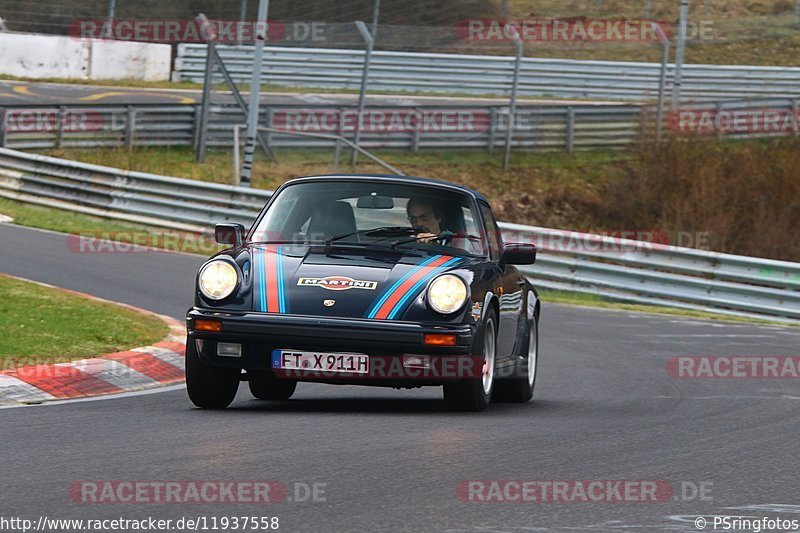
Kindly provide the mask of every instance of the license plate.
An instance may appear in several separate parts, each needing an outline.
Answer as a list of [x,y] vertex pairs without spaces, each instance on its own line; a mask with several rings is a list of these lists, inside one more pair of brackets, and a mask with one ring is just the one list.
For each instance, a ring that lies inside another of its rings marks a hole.
[[277,369],[344,373],[369,374],[369,356],[360,354],[341,354],[308,352],[282,349],[272,351],[272,368]]

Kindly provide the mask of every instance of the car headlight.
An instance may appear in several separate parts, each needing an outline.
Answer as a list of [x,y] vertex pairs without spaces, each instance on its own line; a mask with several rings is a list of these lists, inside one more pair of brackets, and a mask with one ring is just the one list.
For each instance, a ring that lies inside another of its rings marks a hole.
[[457,276],[450,274],[445,274],[435,279],[430,285],[428,289],[428,302],[431,308],[436,311],[443,314],[449,314],[455,312],[463,306],[467,298],[467,288],[465,283]]
[[201,270],[199,276],[199,288],[203,295],[212,300],[220,300],[225,298],[231,294],[237,286],[238,280],[238,275],[237,270],[229,261],[218,260],[207,263]]

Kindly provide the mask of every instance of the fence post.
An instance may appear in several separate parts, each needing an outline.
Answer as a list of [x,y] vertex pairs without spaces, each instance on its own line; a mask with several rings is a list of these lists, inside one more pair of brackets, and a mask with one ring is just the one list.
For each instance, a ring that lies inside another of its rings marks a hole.
[[4,108],[0,108],[0,148],[6,148],[6,135],[7,119],[7,115],[8,111]]
[[[359,146],[360,140],[362,116],[364,111],[366,91],[374,39],[367,29],[365,25],[362,21],[356,21],[355,24],[366,44],[365,56],[360,90],[358,102],[358,109],[357,120],[355,128],[354,141],[355,146]],[[357,151],[352,149],[351,158],[351,165],[355,165],[357,161]]]
[[132,105],[127,105],[127,119],[126,123],[125,144],[127,149],[130,150],[133,148],[134,144],[135,133],[136,125],[135,126],[136,118],[136,112]]
[[567,151],[570,155],[574,152],[575,130],[575,119],[576,117],[574,108],[568,105],[567,110],[566,139],[566,145]]
[[503,170],[506,171],[508,170],[513,133],[515,125],[516,117],[516,104],[519,78],[521,62],[524,49],[523,43],[519,34],[514,26],[508,26],[509,30],[513,32],[513,36],[516,46],[516,53],[509,110],[509,118],[507,126],[506,137],[505,150],[503,162]]
[[268,38],[268,0],[259,0],[258,14],[256,22],[258,26],[264,25],[263,34],[259,31],[255,41],[255,49],[253,59],[253,66],[250,87],[247,122],[247,131],[245,141],[244,155],[241,172],[241,180],[240,185],[246,187],[250,186],[256,139],[258,135],[258,126],[260,103],[260,95],[264,48],[265,42]]
[[[796,119],[800,118],[800,100],[796,99],[792,99],[791,104],[791,111],[795,114]],[[795,137],[800,137],[800,127],[795,132]],[[800,6],[800,0],[798,0],[799,4]],[[0,146],[2,146],[1,142]]]
[[337,138],[335,143],[334,158],[334,163],[333,172],[338,174],[340,164],[341,146],[341,142],[339,138]]
[[196,160],[199,164],[204,162],[206,155],[207,133],[213,73],[215,58],[215,43],[210,40],[207,43],[207,51],[201,109],[199,120],[199,124],[197,124],[197,145]]
[[665,98],[667,79],[667,74],[669,57],[670,43],[660,24],[656,24],[656,30],[663,47],[662,60],[660,74],[656,120],[656,144],[660,143],[662,137],[663,127],[664,102]]
[[675,70],[673,80],[672,102],[671,106],[673,110],[679,105],[681,92],[682,74],[685,50],[687,34],[687,29],[689,9],[689,4],[688,0],[681,0],[680,14],[679,31],[675,63]]
[[[724,106],[723,102],[717,102],[715,105],[716,111],[716,115],[718,118],[723,110]],[[720,127],[719,129],[718,127],[717,137],[719,140],[723,140],[725,135],[725,133],[724,129]]]

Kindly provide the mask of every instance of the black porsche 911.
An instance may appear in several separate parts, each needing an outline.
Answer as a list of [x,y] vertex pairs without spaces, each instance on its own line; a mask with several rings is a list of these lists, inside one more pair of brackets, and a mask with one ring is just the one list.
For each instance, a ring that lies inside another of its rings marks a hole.
[[468,188],[434,180],[401,176],[366,176],[334,175],[299,178],[286,183],[275,192],[248,232],[239,224],[218,224],[214,230],[217,242],[232,246],[214,256],[199,269],[194,306],[187,313],[186,378],[189,397],[200,408],[225,408],[234,400],[240,381],[247,381],[254,397],[265,400],[290,399],[299,381],[408,388],[443,385],[445,401],[452,410],[481,410],[491,401],[527,402],[532,398],[537,372],[540,304],[536,290],[514,265],[533,264],[537,253],[533,244],[504,244],[488,201],[480,194]]

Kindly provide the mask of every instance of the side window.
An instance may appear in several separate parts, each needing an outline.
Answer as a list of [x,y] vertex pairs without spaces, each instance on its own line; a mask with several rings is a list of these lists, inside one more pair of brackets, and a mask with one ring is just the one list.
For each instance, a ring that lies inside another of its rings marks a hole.
[[491,259],[497,261],[500,259],[502,248],[502,242],[500,236],[500,232],[492,212],[487,206],[481,204],[481,210],[485,223],[485,227],[490,253]]

